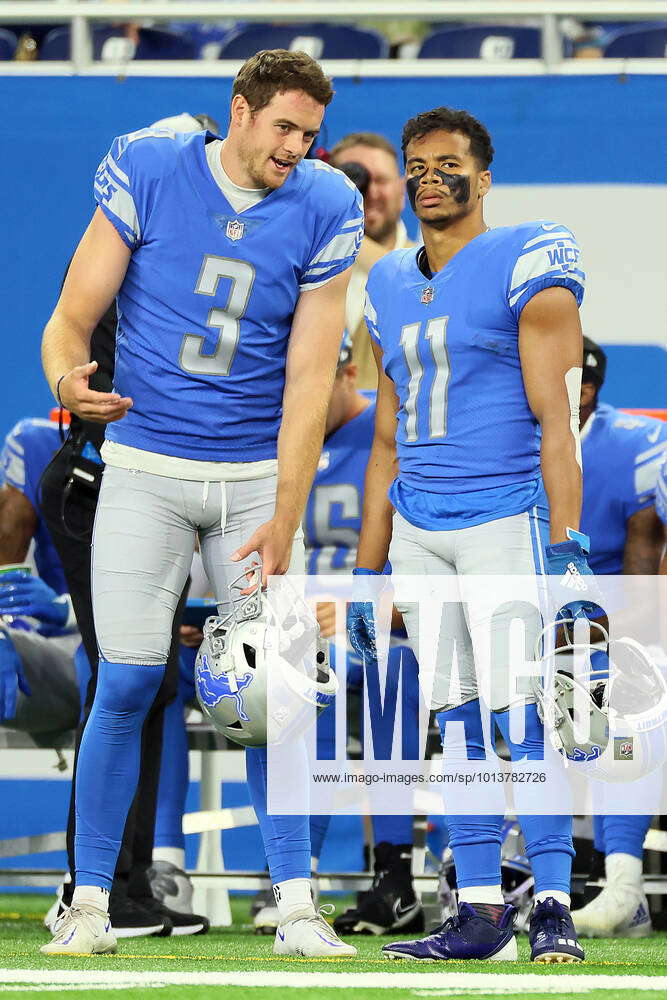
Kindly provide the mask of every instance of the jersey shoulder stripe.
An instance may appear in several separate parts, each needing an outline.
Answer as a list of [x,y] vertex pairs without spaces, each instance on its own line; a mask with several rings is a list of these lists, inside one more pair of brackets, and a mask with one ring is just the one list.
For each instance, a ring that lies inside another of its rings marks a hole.
[[[559,223],[539,222],[530,227],[528,239],[519,247],[509,283],[508,304],[513,310],[523,298],[522,307],[538,291],[546,287],[562,285],[569,288],[574,294],[578,304],[582,302],[585,285],[585,273],[580,263],[581,251],[571,231]],[[523,230],[524,226],[516,228]]]
[[316,237],[300,279],[300,290],[311,290],[319,287],[352,265],[357,257],[364,231],[363,206],[360,193],[356,187],[342,172],[319,160],[306,160],[299,164],[297,170],[305,172],[306,183],[305,196],[307,203],[306,209],[317,222]]
[[150,183],[174,169],[184,145],[184,139],[201,133],[184,135],[168,129],[143,129],[117,137],[96,171],[94,183],[94,195],[96,202],[115,227],[128,247],[133,250],[140,245],[142,238],[141,214],[138,199]]

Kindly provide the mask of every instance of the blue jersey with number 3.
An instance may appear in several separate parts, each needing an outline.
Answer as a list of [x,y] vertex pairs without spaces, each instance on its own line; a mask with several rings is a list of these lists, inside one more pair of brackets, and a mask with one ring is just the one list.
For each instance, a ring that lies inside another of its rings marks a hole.
[[384,371],[393,380],[399,400],[396,442],[400,470],[390,494],[395,505],[409,521],[425,528],[452,528],[479,523],[526,510],[540,498],[539,426],[527,402],[519,355],[518,331],[521,311],[534,295],[547,287],[562,286],[572,291],[578,304],[582,301],[585,277],[580,263],[580,250],[571,232],[558,223],[534,222],[486,231],[473,239],[429,280],[418,267],[419,249],[397,250],[384,257],[371,269],[367,289],[366,319],[371,334],[382,346]]
[[249,461],[275,458],[284,384],[287,343],[300,292],[316,288],[353,264],[363,233],[363,213],[359,192],[342,173],[317,160],[299,162],[280,188],[240,214],[235,213],[214,179],[207,162],[205,144],[215,138],[209,133],[177,134],[169,130],[144,130],[116,139],[95,175],[95,200],[133,253],[118,296],[118,325],[114,386],[119,393],[132,397],[134,404],[126,416],[106,429],[109,440],[158,453],[208,461]]

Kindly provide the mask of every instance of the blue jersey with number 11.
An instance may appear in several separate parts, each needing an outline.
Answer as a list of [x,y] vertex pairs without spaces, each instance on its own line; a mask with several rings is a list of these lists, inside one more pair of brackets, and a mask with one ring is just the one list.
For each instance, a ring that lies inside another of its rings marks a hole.
[[117,391],[132,398],[134,404],[125,417],[107,428],[107,437],[115,442],[157,453],[199,460],[235,462],[272,459],[276,456],[284,386],[287,345],[299,294],[314,289],[348,268],[355,259],[363,233],[363,213],[359,192],[341,172],[313,159],[298,164],[279,188],[239,215],[226,200],[208,165],[205,146],[216,137],[208,133],[177,134],[168,130],[145,130],[118,138],[98,170],[94,185],[97,203],[133,254],[118,295],[118,323],[114,384]]
[[382,347],[384,371],[394,382],[399,401],[396,441],[400,472],[389,496],[407,520],[425,528],[452,528],[486,521],[527,510],[538,498],[541,488],[539,464],[540,431],[526,399],[519,353],[519,320],[523,308],[539,291],[556,285],[569,289],[580,304],[585,286],[579,249],[570,231],[558,223],[534,222],[486,231],[468,243],[438,272],[428,279],[418,265],[420,249],[391,251],[374,266],[368,279],[366,318],[370,332]]

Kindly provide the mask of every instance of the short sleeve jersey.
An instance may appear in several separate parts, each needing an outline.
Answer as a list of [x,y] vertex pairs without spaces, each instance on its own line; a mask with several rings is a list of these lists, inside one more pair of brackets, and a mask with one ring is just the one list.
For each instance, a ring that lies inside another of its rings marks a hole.
[[206,157],[205,143],[217,138],[206,132],[178,134],[168,130],[144,130],[117,138],[97,171],[94,187],[96,202],[131,251],[129,266],[117,298],[118,316],[114,386],[119,393],[132,397],[134,405],[123,420],[108,426],[108,440],[153,452],[204,461],[251,461],[275,458],[284,384],[287,345],[297,301],[303,291],[314,290],[353,264],[363,235],[363,210],[358,190],[342,173],[319,161],[300,161],[279,189],[239,215],[233,210],[213,178]]
[[35,546],[34,559],[39,576],[59,594],[66,593],[67,587],[61,563],[40,511],[39,484],[42,474],[61,444],[58,426],[47,419],[22,419],[10,432],[5,440],[0,459],[4,481],[22,493],[29,501],[37,515],[38,521],[34,537]]
[[581,528],[591,539],[590,567],[598,574],[618,574],[622,572],[628,519],[639,510],[656,504],[656,491],[660,476],[660,467],[667,457],[667,423],[650,417],[625,413],[609,405],[599,403],[582,435],[583,491]]
[[420,248],[390,252],[371,269],[367,287],[366,318],[370,332],[382,348],[384,369],[395,385],[399,400],[397,431],[398,483],[412,491],[451,496],[495,489],[496,516],[503,516],[502,489],[539,480],[540,430],[526,398],[519,354],[519,320],[524,306],[541,290],[559,285],[570,290],[579,305],[583,297],[585,278],[576,241],[568,229],[556,222],[531,222],[512,227],[492,229],[474,238],[430,279],[418,267]]

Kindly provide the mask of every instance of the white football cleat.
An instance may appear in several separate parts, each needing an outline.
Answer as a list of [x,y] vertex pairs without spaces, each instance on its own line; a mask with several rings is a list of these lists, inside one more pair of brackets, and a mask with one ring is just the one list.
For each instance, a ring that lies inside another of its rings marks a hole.
[[610,884],[605,887],[602,892],[583,908],[571,912],[572,920],[579,935],[594,938],[620,937],[631,938],[645,937],[652,933],[652,925],[646,897],[641,888]]
[[116,953],[117,943],[108,914],[91,906],[80,904],[66,910],[57,923],[53,940],[39,949],[41,953],[47,955],[87,955]]
[[309,908],[297,911],[290,919],[278,925],[273,950],[275,955],[292,955],[311,958],[332,957],[343,958],[356,956],[357,950],[354,946],[344,943],[323,917],[322,911],[333,912],[333,906],[329,911],[322,907],[319,912]]
[[274,934],[280,922],[279,912],[275,903],[272,905],[267,905],[262,907],[255,915],[253,919],[254,930],[256,934]]
[[55,934],[59,922],[68,908],[62,902],[64,890],[64,884],[71,881],[70,875],[66,873],[63,883],[60,884],[56,892],[56,898],[47,912],[43,922],[45,927],[51,934]]

